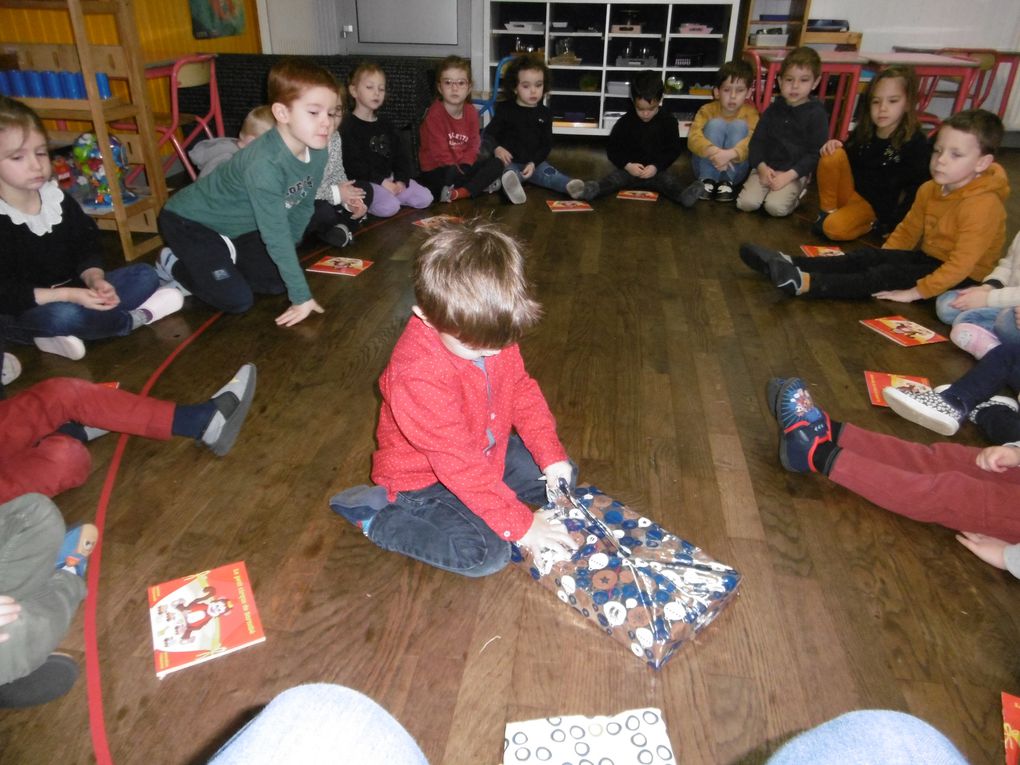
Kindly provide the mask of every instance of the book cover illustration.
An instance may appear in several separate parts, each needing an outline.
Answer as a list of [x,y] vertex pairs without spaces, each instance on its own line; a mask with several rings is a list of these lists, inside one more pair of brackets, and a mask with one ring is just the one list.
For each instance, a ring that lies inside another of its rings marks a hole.
[[326,256],[310,266],[306,270],[310,272],[330,274],[334,275],[357,276],[372,265],[374,261],[341,256]]
[[1006,765],[1020,765],[1020,698],[1003,691],[1001,695],[1002,702],[1005,760]]
[[914,346],[944,342],[948,339],[925,327],[902,316],[892,316],[861,320],[861,324],[884,336],[902,346]]
[[594,209],[587,202],[578,200],[547,200],[547,205],[552,212],[580,212],[591,211]]
[[892,387],[902,390],[912,390],[919,391],[931,389],[930,380],[926,377],[871,371],[865,371],[864,374],[870,402],[875,406],[888,407],[883,394],[883,390],[888,387]]
[[240,561],[149,587],[148,594],[156,675],[161,678],[170,673],[264,641],[265,637],[244,562]]
[[414,225],[424,228],[427,230],[432,230],[446,224],[464,223],[464,217],[446,214],[440,214],[413,221]]
[[649,190],[621,190],[616,197],[618,199],[656,202],[659,196],[658,192]]
[[801,245],[801,250],[806,257],[828,257],[841,256],[845,254],[841,247],[817,245]]

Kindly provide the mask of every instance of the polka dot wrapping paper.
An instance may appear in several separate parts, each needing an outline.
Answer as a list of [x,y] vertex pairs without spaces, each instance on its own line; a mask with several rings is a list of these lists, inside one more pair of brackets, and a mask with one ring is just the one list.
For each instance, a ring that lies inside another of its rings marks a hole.
[[560,765],[676,765],[661,710],[654,708],[629,710],[612,716],[589,717],[577,715],[508,723],[505,731],[503,765],[547,763]]
[[512,560],[546,588],[611,637],[627,646],[635,655],[657,670],[721,612],[735,596],[742,576],[734,569],[713,559],[696,546],[662,529],[659,525],[592,487],[578,487],[571,499],[560,494],[554,506],[560,509],[559,517],[580,546],[569,560],[552,563],[534,560],[528,551],[514,546]]

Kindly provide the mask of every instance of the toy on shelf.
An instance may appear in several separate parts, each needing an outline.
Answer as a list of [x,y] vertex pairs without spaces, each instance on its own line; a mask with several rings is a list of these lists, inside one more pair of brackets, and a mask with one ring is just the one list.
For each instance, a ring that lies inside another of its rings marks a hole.
[[[79,202],[88,209],[99,210],[111,210],[113,203],[109,179],[106,174],[96,136],[91,133],[84,133],[75,140],[72,153],[79,170],[77,181],[79,188],[75,195]],[[121,195],[126,204],[137,199],[136,195],[124,187],[123,174],[127,166],[126,155],[122,144],[115,136],[110,136],[110,147],[115,164],[118,168],[116,181],[120,184]]]

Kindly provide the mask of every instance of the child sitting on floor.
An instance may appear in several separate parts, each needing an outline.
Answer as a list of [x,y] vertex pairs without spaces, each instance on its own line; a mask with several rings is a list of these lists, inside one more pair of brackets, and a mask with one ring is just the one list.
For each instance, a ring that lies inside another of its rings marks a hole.
[[0,313],[12,317],[3,330],[10,342],[36,346],[42,351],[77,360],[85,355],[84,341],[123,336],[182,308],[184,295],[175,289],[161,289],[158,276],[151,265],[138,263],[107,272],[103,268],[103,255],[97,225],[52,178],[46,131],[37,113],[20,102],[0,95],[0,238],[3,242],[3,256],[0,260]]
[[1020,483],[1020,446],[994,446],[983,449],[943,443],[925,446],[831,420],[828,414],[815,405],[805,383],[799,378],[773,378],[767,387],[768,404],[780,427],[780,461],[789,472],[817,472],[888,511],[924,522],[935,523],[963,532],[956,538],[983,560],[1020,578],[1020,513],[1016,513],[1016,499]]
[[556,434],[556,424],[538,385],[527,373],[516,341],[539,320],[541,308],[532,298],[524,273],[524,256],[517,241],[496,224],[475,222],[444,227],[426,239],[413,266],[416,306],[379,382],[383,401],[377,431],[378,448],[373,457],[373,487],[357,486],[332,497],[330,506],[354,524],[375,544],[449,571],[473,577],[494,573],[509,563],[511,541],[537,552],[543,547],[573,551],[575,545],[564,527],[528,506],[545,504],[545,481],[557,487],[561,479],[573,485],[575,472]]
[[813,298],[880,299],[908,302],[935,297],[948,289],[986,277],[998,259],[1005,239],[1005,199],[1010,191],[1004,169],[993,160],[1003,135],[1003,124],[996,115],[984,110],[969,110],[956,114],[941,124],[930,163],[932,179],[921,186],[909,212],[881,248],[861,248],[841,256],[817,258],[794,257],[763,247],[747,244],[740,246],[740,256],[745,264],[770,278],[774,285],[788,295]]
[[793,50],[783,59],[779,73],[780,97],[767,107],[754,131],[749,146],[750,173],[737,199],[738,210],[755,211],[763,207],[770,215],[780,217],[789,215],[796,209],[817,165],[819,152],[828,135],[828,119],[823,104],[811,94],[820,82],[821,62],[817,52],[810,48],[802,47]]
[[230,160],[236,153],[249,144],[256,138],[274,128],[275,122],[270,105],[261,105],[249,111],[242,124],[238,138],[227,137],[206,139],[196,143],[188,153],[189,158],[199,171],[199,177],[210,174],[216,168]]
[[918,82],[912,67],[892,66],[879,72],[870,84],[858,124],[846,144],[837,139],[831,139],[822,146],[817,172],[820,213],[812,229],[813,233],[838,241],[857,239],[875,228],[884,236],[891,232],[911,207],[919,185],[929,178],[930,147],[921,129],[916,110]]

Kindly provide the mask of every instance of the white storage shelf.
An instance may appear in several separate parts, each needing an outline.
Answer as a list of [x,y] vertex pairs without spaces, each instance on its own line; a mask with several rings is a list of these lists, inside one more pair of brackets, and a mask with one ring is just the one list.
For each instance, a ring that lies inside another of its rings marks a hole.
[[[547,59],[557,56],[557,42],[566,39],[581,62],[577,65],[550,65],[553,81],[546,98],[556,120],[553,131],[560,134],[607,135],[616,119],[613,114],[625,110],[630,96],[608,93],[607,82],[625,80],[625,75],[650,68],[660,73],[664,80],[672,75],[684,80],[685,92],[664,94],[663,108],[677,115],[684,136],[694,113],[712,96],[688,94],[685,90],[694,84],[711,85],[718,67],[734,57],[739,0],[675,0],[668,2],[633,0],[626,2],[589,2],[585,0],[485,0],[483,22],[486,33],[481,58],[473,63],[478,90],[491,90],[498,60],[513,53],[519,37],[521,47],[544,51]],[[656,62],[655,67],[615,65],[629,46],[635,59],[643,48]],[[683,23],[701,24],[713,29],[709,33],[678,31]],[[542,26],[542,32],[504,28],[508,22]],[[641,24],[641,32],[612,32],[613,25]],[[555,29],[554,22],[569,23],[569,29]],[[692,64],[681,67],[677,62]]]

